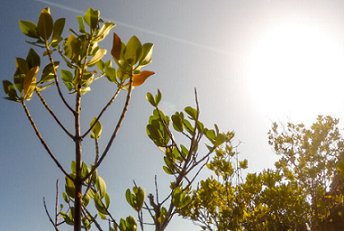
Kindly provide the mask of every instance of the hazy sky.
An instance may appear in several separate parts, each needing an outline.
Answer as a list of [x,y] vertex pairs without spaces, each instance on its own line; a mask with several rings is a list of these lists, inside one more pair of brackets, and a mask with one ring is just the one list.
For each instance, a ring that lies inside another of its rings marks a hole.
[[[154,192],[154,175],[158,175],[161,199],[167,194],[170,178],[162,171],[163,155],[147,137],[145,128],[152,108],[145,98],[147,92],[155,93],[159,87],[163,94],[161,109],[170,114],[194,104],[194,88],[197,88],[201,112],[200,120],[208,127],[218,124],[222,131],[234,130],[236,134],[234,145],[242,142],[238,149],[242,158],[247,158],[249,162],[248,172],[255,172],[272,166],[277,157],[267,143],[267,133],[273,121],[312,123],[318,114],[329,115],[341,118],[344,112],[343,81],[344,1],[319,1],[201,0],[142,0],[70,1],[62,0],[53,2],[25,0],[11,1],[6,0],[0,9],[1,43],[0,56],[1,80],[8,79],[12,81],[15,70],[15,57],[25,58],[30,47],[19,27],[18,20],[37,21],[41,10],[49,5],[54,20],[63,17],[67,19],[66,28],[78,28],[76,16],[84,14],[89,7],[100,10],[102,19],[118,24],[113,30],[126,42],[132,35],[136,35],[143,43],[154,42],[153,63],[146,68],[156,72],[145,84],[134,89],[131,106],[119,134],[106,160],[99,170],[99,174],[105,179],[111,199],[110,207],[116,220],[135,213],[125,201],[125,190],[133,185],[133,179],[148,192]],[[0,139],[0,229],[9,231],[26,230],[53,230],[44,211],[42,199],[45,196],[49,210],[53,215],[55,199],[55,180],[59,179],[60,197],[64,187],[64,178],[39,142],[20,104],[0,99],[1,134]],[[56,156],[67,170],[74,155],[73,143],[58,128],[35,95],[27,104],[38,127]],[[85,95],[82,105],[82,130],[85,131],[92,119],[112,95],[116,87],[103,79],[93,84],[91,92]],[[73,130],[72,117],[63,106],[53,86],[42,94],[66,126]],[[102,120],[104,127],[100,146],[105,144],[122,108],[124,96],[121,96]],[[200,230],[190,222],[177,218],[167,230]],[[94,151],[93,142],[86,139],[83,154],[86,161],[93,161]],[[111,34],[106,41],[100,44],[101,48],[111,49]],[[41,68],[48,63],[48,59],[41,59]],[[209,172],[205,172],[199,177],[207,177]],[[60,230],[73,230],[66,226]],[[74,95],[67,99],[72,103]],[[69,35],[66,29],[64,35]]]

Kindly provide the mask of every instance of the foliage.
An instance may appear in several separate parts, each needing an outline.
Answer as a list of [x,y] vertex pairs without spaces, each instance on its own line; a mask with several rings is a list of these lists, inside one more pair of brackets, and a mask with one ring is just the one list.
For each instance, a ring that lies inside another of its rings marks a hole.
[[[51,217],[44,201],[45,210],[55,230],[59,230],[62,224],[74,226],[74,231],[89,230],[93,227],[102,231],[98,218],[109,221],[109,230],[133,231],[137,230],[139,224],[142,231],[147,223],[143,219],[143,210],[147,211],[152,220],[156,230],[165,230],[172,218],[178,211],[191,203],[190,193],[192,185],[199,173],[210,159],[210,155],[223,144],[228,145],[233,137],[233,133],[221,133],[216,124],[214,129],[205,128],[199,120],[200,112],[195,89],[196,108],[188,106],[181,112],[177,112],[170,117],[164,114],[158,107],[162,97],[159,89],[157,96],[147,93],[147,99],[154,109],[147,126],[147,134],[154,144],[163,151],[165,164],[162,169],[173,179],[170,185],[170,192],[163,201],[159,200],[157,180],[155,198],[152,193],[148,195],[149,203],[145,202],[146,192],[142,187],[135,185],[132,190],[128,189],[125,194],[127,202],[137,212],[137,218],[130,215],[123,219],[116,220],[109,211],[110,205],[110,199],[104,179],[98,175],[98,169],[106,156],[117,134],[128,109],[133,89],[143,84],[154,72],[142,69],[152,62],[153,43],[143,43],[135,36],[131,37],[126,44],[114,32],[111,54],[118,68],[112,67],[112,60],[104,61],[107,50],[99,46],[116,24],[109,22],[104,22],[100,17],[100,12],[89,8],[85,15],[76,17],[80,26],[77,31],[69,28],[70,33],[66,38],[62,37],[66,19],[61,18],[54,21],[48,7],[42,10],[37,24],[29,21],[20,21],[19,24],[23,34],[30,38],[29,44],[41,50],[40,52],[30,49],[26,58],[16,58],[16,68],[13,81],[3,80],[3,86],[7,100],[16,102],[21,104],[37,136],[53,161],[65,176],[65,189],[62,194],[66,207],[62,203],[58,209],[58,195],[56,201],[55,216]],[[71,160],[71,172],[67,171],[60,163],[57,156],[51,151],[45,140],[41,135],[32,117],[26,104],[32,97],[34,93],[69,138],[75,143],[75,158]],[[80,121],[82,96],[91,91],[92,82],[104,77],[117,88],[113,96],[104,107],[92,120],[86,132],[82,135]],[[104,148],[100,147],[98,142],[101,137],[103,129],[100,119],[122,90],[127,91],[124,106],[109,141]],[[74,133],[65,127],[46,102],[40,92],[55,85],[60,98],[69,112],[74,116]],[[85,163],[82,158],[82,146],[84,139],[88,134],[95,141],[94,163]],[[61,79],[69,93],[69,97],[75,96],[75,107],[70,106],[62,92],[60,84]],[[204,137],[210,142],[206,147],[207,152],[203,155],[198,155],[199,144]],[[178,143],[171,131],[173,126],[174,131],[187,138],[188,144]],[[57,52],[66,65],[60,65],[60,61],[54,61],[52,55]],[[48,59],[47,64],[41,69],[41,57]],[[96,213],[89,208],[93,203]]]
[[[275,163],[276,169],[267,169],[260,173],[247,174],[245,180],[237,181],[240,168],[248,167],[246,161],[233,161],[231,157],[235,156],[230,146],[217,150],[215,158],[208,164],[208,168],[216,175],[216,179],[212,176],[205,180],[201,181],[200,186],[192,192],[192,202],[186,207],[180,211],[181,215],[198,223],[205,230],[307,230],[307,226],[316,231],[320,227],[337,227],[333,230],[342,230],[343,224],[341,216],[343,210],[343,165],[344,143],[337,126],[339,121],[329,116],[325,117],[319,116],[316,122],[308,129],[302,124],[297,125],[290,123],[281,129],[277,123],[273,123],[272,128],[269,132],[269,142],[274,148],[275,152],[281,156],[280,160]],[[231,167],[237,162],[236,168]]]

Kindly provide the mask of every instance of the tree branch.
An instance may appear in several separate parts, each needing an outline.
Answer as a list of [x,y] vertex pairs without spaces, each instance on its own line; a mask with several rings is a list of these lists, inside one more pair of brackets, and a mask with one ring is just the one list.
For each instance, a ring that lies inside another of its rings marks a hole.
[[37,136],[48,153],[60,170],[69,178],[73,181],[75,180],[70,176],[69,175],[59,162],[55,157],[48,146],[45,142],[38,130],[38,129],[35,124],[23,99],[22,103],[24,110],[32,126],[35,131]]

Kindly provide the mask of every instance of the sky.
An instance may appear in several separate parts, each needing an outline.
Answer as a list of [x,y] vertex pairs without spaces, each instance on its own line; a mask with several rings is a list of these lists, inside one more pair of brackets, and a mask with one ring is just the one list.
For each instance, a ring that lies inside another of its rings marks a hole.
[[[116,33],[126,42],[135,34],[143,43],[154,42],[153,61],[146,69],[156,73],[141,86],[134,89],[130,108],[119,133],[109,154],[99,170],[99,175],[105,179],[111,200],[110,209],[116,219],[135,213],[125,201],[125,189],[133,187],[133,181],[145,188],[147,193],[154,192],[154,175],[158,176],[159,196],[167,195],[170,178],[162,170],[163,156],[146,135],[147,121],[153,109],[145,98],[147,92],[156,93],[159,88],[163,93],[161,108],[167,115],[182,110],[187,106],[195,106],[194,91],[196,87],[201,111],[200,121],[210,128],[216,123],[222,131],[235,131],[234,145],[240,144],[238,150],[240,159],[248,159],[249,167],[247,172],[258,172],[266,168],[272,168],[278,157],[268,144],[267,133],[273,121],[311,124],[319,114],[342,118],[344,111],[343,74],[344,48],[344,1],[336,1],[214,0],[176,0],[172,1],[150,0],[141,1],[125,0],[84,1],[6,0],[0,10],[1,43],[0,56],[1,80],[13,80],[16,56],[25,58],[30,47],[19,27],[19,19],[37,23],[40,12],[44,7],[50,7],[53,20],[64,17],[67,21],[64,36],[68,36],[67,28],[78,28],[76,16],[84,14],[90,6],[100,11],[102,18],[118,25],[111,31]],[[0,226],[2,230],[53,230],[44,211],[42,200],[45,196],[49,211],[53,215],[56,189],[55,185],[58,178],[60,201],[64,185],[64,177],[45,151],[35,134],[20,104],[0,99],[1,134],[0,139]],[[73,143],[59,129],[35,95],[27,105],[39,129],[53,152],[67,171],[74,155]],[[90,122],[117,89],[102,78],[92,85],[92,91],[84,96],[82,103],[82,131],[86,130]],[[42,93],[45,99],[67,128],[73,129],[72,117],[63,106],[54,86]],[[101,121],[104,127],[100,144],[104,146],[117,120],[124,101],[124,93],[117,100]],[[191,222],[176,217],[167,230],[201,230]],[[91,139],[86,139],[83,148],[83,158],[90,163],[94,157],[94,147]],[[99,46],[110,50],[112,35]],[[208,177],[210,173],[205,170],[197,180]],[[71,104],[75,97],[66,95]],[[48,60],[41,58],[42,65],[46,65]],[[65,226],[60,230],[73,230]]]

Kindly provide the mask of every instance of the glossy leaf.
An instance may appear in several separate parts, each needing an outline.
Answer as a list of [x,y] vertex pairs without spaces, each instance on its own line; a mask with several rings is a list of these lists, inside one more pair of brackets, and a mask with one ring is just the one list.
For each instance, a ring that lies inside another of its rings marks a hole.
[[126,46],[126,48],[124,52],[124,58],[130,65],[134,65],[137,62],[141,55],[142,50],[142,46],[140,40],[135,36],[133,36],[128,42]]
[[21,29],[24,35],[25,35],[32,38],[39,39],[39,37],[37,29],[37,25],[34,23],[30,21],[26,21],[20,20],[19,23]]
[[102,72],[103,72],[105,67],[105,63],[101,60],[100,59],[97,63],[97,68]]
[[[140,74],[136,75],[133,76],[133,81],[132,86],[135,87],[142,85],[146,80],[146,79],[155,74],[154,72],[150,71],[142,71]],[[127,86],[130,84],[128,83],[125,85]]]
[[115,24],[111,22],[107,22],[103,24],[103,25],[93,40],[93,42],[99,42],[103,40],[108,34],[110,31],[115,25]]
[[[54,69],[52,64],[50,63],[44,67],[42,74],[41,80],[39,82],[41,83],[50,82],[55,80]],[[59,66],[59,62],[54,62],[54,66],[56,70]]]
[[154,44],[150,43],[145,43],[142,47],[142,56],[140,58],[139,62],[139,66],[144,66],[150,64],[152,61],[152,57]]
[[25,77],[23,83],[24,99],[27,99],[32,93],[35,89],[36,85],[36,78],[39,68],[38,66],[37,66],[30,69],[29,72],[27,72]]
[[179,113],[177,111],[174,115],[173,114],[171,118],[172,120],[174,129],[179,132],[183,132],[183,119]]
[[120,57],[122,49],[122,44],[121,40],[116,33],[114,33],[113,44],[111,52],[111,54],[116,60],[120,60]]
[[50,14],[49,9],[48,7],[47,9],[43,9],[41,12],[37,26],[37,29],[38,33],[43,40],[46,41],[48,40],[52,33],[53,29],[53,20]]
[[73,74],[68,70],[61,70],[61,77],[63,81],[70,92],[73,88],[74,90],[73,78]]
[[66,40],[64,48],[65,54],[69,59],[76,63],[78,62],[80,53],[81,51],[81,44],[79,40],[72,34],[70,34],[67,40]]
[[89,62],[88,61],[88,66],[91,67],[95,65],[98,61],[102,59],[107,52],[107,50],[105,49],[99,49],[93,56]]
[[109,208],[110,202],[110,198],[108,194],[106,192],[105,197],[105,204],[106,208]]
[[100,196],[102,199],[106,194],[106,184],[104,180],[100,177],[98,177],[98,179],[96,183],[97,189],[99,190]]
[[154,98],[151,93],[148,92],[146,95],[146,98],[150,104],[154,107],[158,106],[157,105],[157,103],[156,103]]
[[28,68],[31,69],[33,67],[40,66],[40,58],[38,54],[31,48],[29,51],[28,55],[27,56],[26,60],[28,64]]
[[4,80],[3,83],[3,87],[5,92],[8,97],[8,99],[13,101],[17,101],[18,97],[15,87],[10,81],[6,80]]
[[95,206],[99,213],[106,215],[108,214],[104,205],[99,197],[99,196],[97,193],[94,199],[95,205]]
[[99,22],[100,12],[94,10],[90,7],[84,16],[84,19],[86,23],[91,29],[91,31],[92,31],[96,30]]
[[84,25],[84,21],[82,16],[77,16],[77,18],[79,25],[79,32],[82,33],[86,33],[86,31]]
[[27,61],[21,58],[16,58],[15,61],[16,61],[16,65],[17,69],[16,73],[21,74],[25,74],[32,68],[29,68],[29,65]]
[[186,107],[184,110],[190,117],[190,119],[195,120],[197,119],[197,114],[198,114],[196,109],[193,108],[189,106],[190,107]]
[[54,47],[56,46],[58,42],[62,41],[62,37],[61,37],[65,24],[65,18],[61,18],[57,20],[56,20],[53,27],[53,32],[51,42],[52,46]]
[[111,67],[105,67],[105,75],[110,82],[118,83],[117,82],[117,76],[116,72],[117,73],[115,68]]
[[[72,198],[75,198],[76,189],[75,188],[74,182],[66,176],[65,179],[66,183],[65,186],[65,190],[68,196]],[[74,175],[70,174],[71,176],[75,176],[75,173]]]
[[[96,118],[97,117],[94,117],[90,125],[91,128],[93,126],[93,128],[91,130],[91,138],[95,139],[99,139],[102,131],[102,126],[99,120],[98,120],[95,124]],[[95,123],[94,127],[93,125]]]

